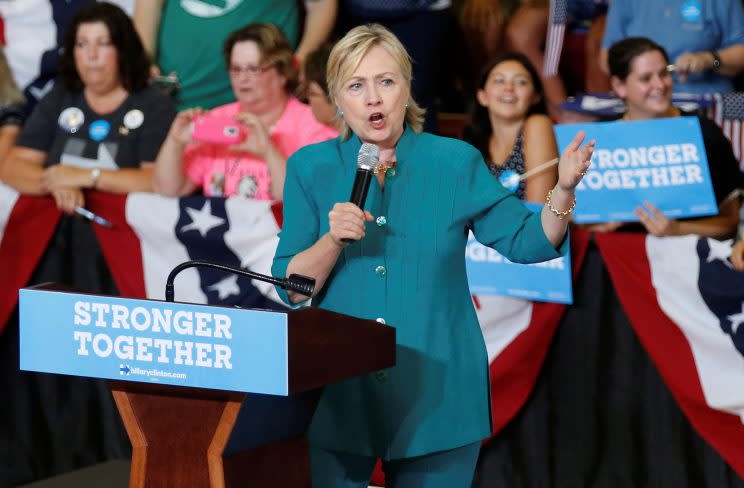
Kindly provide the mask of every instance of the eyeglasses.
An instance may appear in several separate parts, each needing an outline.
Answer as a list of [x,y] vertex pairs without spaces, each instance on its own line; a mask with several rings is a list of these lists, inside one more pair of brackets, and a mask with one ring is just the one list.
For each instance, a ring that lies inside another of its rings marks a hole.
[[254,65],[239,66],[233,65],[229,66],[228,70],[231,76],[238,77],[245,73],[250,78],[255,78],[259,76],[266,71],[274,67],[273,63],[262,66]]

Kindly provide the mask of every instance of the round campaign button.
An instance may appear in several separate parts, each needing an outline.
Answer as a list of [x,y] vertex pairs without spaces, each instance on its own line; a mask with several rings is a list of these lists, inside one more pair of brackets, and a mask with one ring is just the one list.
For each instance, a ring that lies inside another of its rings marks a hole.
[[84,115],[81,109],[77,107],[68,107],[61,112],[58,119],[59,126],[66,131],[72,133],[76,132],[83,124],[85,119]]
[[137,129],[141,126],[144,121],[144,115],[142,111],[138,109],[133,109],[126,113],[123,119],[123,123],[125,127],[131,130]]
[[499,176],[499,180],[504,187],[513,192],[518,188],[520,181],[518,173],[513,170],[506,170]]
[[702,15],[702,8],[700,0],[686,0],[681,6],[681,15],[684,21],[688,23],[700,23]]
[[98,142],[106,138],[110,131],[110,124],[107,120],[100,119],[91,123],[89,129],[89,137],[95,141]]

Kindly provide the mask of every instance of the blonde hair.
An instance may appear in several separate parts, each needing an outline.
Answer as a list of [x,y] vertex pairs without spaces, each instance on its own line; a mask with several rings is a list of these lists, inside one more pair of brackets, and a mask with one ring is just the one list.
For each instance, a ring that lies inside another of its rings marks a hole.
[[[350,79],[365,55],[373,46],[379,46],[385,49],[394,59],[398,65],[408,86],[409,93],[411,89],[412,73],[412,64],[410,56],[396,36],[381,24],[368,24],[353,28],[334,46],[329,56],[326,75],[330,99],[335,104],[341,86],[346,80]],[[425,110],[416,103],[409,94],[405,118],[406,124],[416,133],[422,133]],[[343,119],[339,117],[342,123],[341,136],[343,140],[349,139],[352,131]]]
[[25,98],[17,86],[14,80],[11,72],[2,46],[0,46],[0,107],[17,104],[21,104],[25,103]]

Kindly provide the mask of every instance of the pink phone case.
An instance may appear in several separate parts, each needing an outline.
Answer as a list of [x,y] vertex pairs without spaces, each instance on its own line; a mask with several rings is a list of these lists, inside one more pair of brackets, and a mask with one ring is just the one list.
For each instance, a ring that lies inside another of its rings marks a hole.
[[192,134],[192,139],[196,141],[220,144],[235,144],[240,142],[244,139],[247,132],[246,128],[241,124],[232,118],[203,115],[194,118],[194,126]]

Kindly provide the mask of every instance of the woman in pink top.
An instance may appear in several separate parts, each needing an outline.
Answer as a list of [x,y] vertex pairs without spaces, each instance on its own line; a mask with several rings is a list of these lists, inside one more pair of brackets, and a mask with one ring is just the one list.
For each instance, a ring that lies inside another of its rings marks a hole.
[[279,28],[270,23],[253,23],[232,33],[225,42],[223,52],[227,63],[233,90],[237,101],[214,109],[206,115],[212,119],[233,119],[244,125],[247,133],[241,143],[227,144],[196,142],[193,137],[194,118],[205,113],[199,108],[186,110],[177,116],[159,153],[155,164],[154,185],[156,192],[166,196],[180,196],[190,194],[201,186],[206,196],[224,196],[239,195],[262,200],[281,200],[286,170],[286,159],[300,147],[335,137],[337,133],[332,129],[316,121],[310,108],[291,95],[297,84],[297,71],[293,64],[291,46]]

